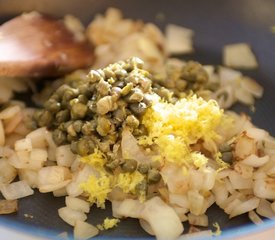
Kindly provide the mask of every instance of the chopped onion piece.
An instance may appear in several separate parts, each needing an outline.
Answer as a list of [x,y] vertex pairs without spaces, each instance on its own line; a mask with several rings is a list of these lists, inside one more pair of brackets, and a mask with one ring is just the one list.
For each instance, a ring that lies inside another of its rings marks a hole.
[[55,197],[63,197],[68,195],[67,192],[66,187],[64,187],[53,191],[54,198]]
[[15,151],[25,151],[30,152],[32,149],[32,143],[30,139],[28,138],[23,138],[25,139],[21,139],[15,142]]
[[20,112],[21,109],[20,108],[18,105],[14,105],[4,109],[4,110],[0,112],[0,117],[1,121],[3,119],[10,119],[16,115],[16,114]]
[[18,208],[18,201],[16,200],[0,200],[0,215],[6,214],[10,214],[16,212],[17,212]]
[[252,179],[246,179],[241,176],[241,175],[234,171],[232,171],[231,173],[230,171],[229,178],[233,188],[236,189],[248,189],[253,187],[253,183]]
[[47,160],[47,158],[48,154],[46,150],[42,149],[33,149],[30,154],[29,168],[32,169],[39,169],[43,167],[43,165]]
[[0,183],[3,184],[7,184],[13,181],[15,178],[17,174],[17,170],[9,163],[7,159],[3,158],[0,158]]
[[65,198],[66,206],[68,207],[74,210],[75,210],[87,213],[90,211],[90,204],[87,202],[81,199],[73,197],[68,196]]
[[19,179],[22,180],[26,181],[26,182],[29,186],[33,188],[37,188],[38,186],[38,175],[37,171],[29,169],[19,169]]
[[0,146],[4,146],[5,142],[5,134],[3,124],[1,119],[0,122]]
[[270,219],[274,219],[275,217],[275,213],[272,208],[270,202],[264,199],[261,199],[259,205],[256,210],[257,213],[262,216]]
[[75,159],[75,154],[72,153],[70,147],[70,145],[64,145],[56,148],[56,159],[57,163],[59,166],[70,167]]
[[19,182],[15,182],[8,185],[2,185],[0,189],[3,196],[8,200],[13,200],[21,198],[32,195],[35,193],[25,181],[17,181]]
[[34,148],[38,148],[45,149],[47,146],[46,137],[45,139],[46,133],[47,131],[45,127],[41,128],[39,128],[29,133],[26,137],[27,138],[31,140],[32,146]]
[[262,86],[260,85],[254,80],[250,78],[246,77],[242,77],[241,80],[241,87],[245,90],[249,92],[254,96],[258,98],[262,97],[264,90]]
[[80,220],[78,220],[75,222],[74,233],[74,239],[79,240],[84,240],[89,239],[99,234],[99,230],[94,226],[90,224]]
[[190,214],[189,212],[188,217],[189,224],[199,226],[207,227],[208,225],[208,216],[204,214],[203,215],[199,215],[197,216],[191,213]]
[[249,219],[255,224],[258,225],[263,223],[263,220],[257,215],[258,214],[254,212],[256,211],[250,211],[248,214]]
[[250,46],[248,44],[244,43],[238,43],[236,44],[232,44],[224,46],[223,53],[223,61],[224,65],[231,67],[238,68],[249,69],[253,69],[258,67],[258,64],[255,56],[252,51]]
[[260,200],[259,198],[254,197],[250,199],[237,205],[232,211],[230,214],[229,218],[231,218],[242,214],[253,210],[255,209],[259,206]]
[[142,219],[139,219],[140,227],[141,225],[142,229],[150,235],[154,236],[154,233],[151,227],[148,223],[148,222]]
[[58,214],[62,219],[64,221],[70,225],[73,226],[75,225],[77,220],[81,221],[85,221],[87,218],[86,214],[82,212],[68,208],[69,207],[65,207],[58,209]]
[[167,50],[169,54],[182,54],[189,53],[193,52],[193,47],[192,38],[194,34],[194,33],[191,29],[185,28],[184,27],[172,24],[168,24],[166,27],[165,32],[167,43]]
[[268,162],[270,157],[268,155],[261,157],[256,156],[255,154],[252,154],[246,158],[243,161],[242,159],[242,163],[248,165],[248,166],[257,167],[255,168],[263,166],[264,164]]

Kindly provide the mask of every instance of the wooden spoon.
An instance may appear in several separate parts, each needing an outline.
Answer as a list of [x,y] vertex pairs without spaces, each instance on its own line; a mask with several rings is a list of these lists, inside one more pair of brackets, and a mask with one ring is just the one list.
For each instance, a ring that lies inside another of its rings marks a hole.
[[0,26],[0,76],[15,77],[38,77],[59,76],[77,69],[87,67],[93,63],[93,49],[85,40],[81,41],[77,39],[73,32],[67,28],[63,21],[55,19],[49,16],[42,15],[36,12],[32,12],[18,16]]

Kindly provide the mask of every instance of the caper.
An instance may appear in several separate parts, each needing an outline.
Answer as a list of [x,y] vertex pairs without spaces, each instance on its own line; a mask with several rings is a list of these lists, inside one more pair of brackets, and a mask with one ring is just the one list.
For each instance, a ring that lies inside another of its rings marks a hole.
[[122,69],[119,69],[114,72],[116,76],[116,77],[120,79],[125,77],[126,75],[127,77],[127,73],[128,74],[126,70]]
[[231,162],[232,164],[233,156],[232,152],[223,152],[222,155],[222,160],[225,162],[230,164]]
[[67,127],[67,131],[68,135],[69,135],[73,137],[77,136],[77,134],[73,126],[73,124],[71,124]]
[[33,118],[37,123],[40,117],[43,112],[43,110],[41,109],[37,110],[36,110],[33,115]]
[[80,94],[77,99],[78,99],[79,102],[85,104],[88,102],[88,99],[85,95],[81,94]]
[[125,77],[125,81],[129,83],[131,83],[135,85],[137,85],[139,83],[139,79],[140,77],[136,74],[130,74],[126,79]]
[[107,82],[102,79],[101,79],[97,85],[96,88],[98,92],[101,96],[105,96],[109,94],[108,93],[110,92],[111,85]]
[[96,130],[96,123],[93,121],[89,121],[91,122],[85,122],[82,127],[81,132],[85,135],[91,135],[93,132],[94,131]]
[[142,69],[144,65],[144,63],[140,58],[136,57],[133,57],[131,58],[126,62],[129,63],[131,69],[139,68]]
[[93,93],[95,88],[95,84],[91,84],[85,83],[87,84],[82,84],[78,87],[79,91],[79,94],[83,94],[84,95],[88,98],[90,98],[92,96],[92,92]]
[[125,108],[119,108],[113,112],[113,115],[114,119],[120,122],[124,121],[125,117],[126,117],[126,113]]
[[187,82],[185,80],[179,79],[175,81],[175,85],[177,85],[175,87],[180,91],[184,91],[187,85]]
[[72,153],[77,154],[77,146],[78,142],[76,141],[72,141],[70,145],[70,150],[71,148]]
[[94,148],[95,148],[93,141],[88,139],[81,138],[78,142],[77,145],[77,153],[81,156],[85,156],[90,154],[94,152]]
[[143,77],[141,77],[140,80],[140,85],[142,89],[144,92],[148,92],[150,89],[152,84],[150,83],[152,83],[150,79]]
[[148,186],[147,182],[144,180],[141,181],[141,182],[137,184],[135,188],[137,192],[141,193],[142,192],[147,192]]
[[96,103],[96,110],[98,114],[103,115],[107,113],[112,110],[113,106],[113,100],[111,96],[106,96],[102,98]]
[[128,126],[133,128],[137,128],[139,125],[139,121],[134,115],[131,115],[127,116],[127,117],[125,121]]
[[110,170],[113,170],[119,166],[119,160],[117,159],[114,160],[105,164],[105,167]]
[[222,152],[229,152],[233,149],[232,148],[229,144],[225,143],[221,144],[219,147],[219,151]]
[[130,93],[130,92],[133,88],[133,83],[127,83],[126,86],[123,87],[121,91],[121,95],[124,96],[125,96]]
[[102,78],[102,77],[99,72],[95,70],[91,70],[88,75],[89,80],[92,82],[96,82],[101,80]]
[[161,177],[161,176],[158,170],[154,169],[150,169],[148,172],[148,183],[156,183],[160,181]]
[[137,166],[137,161],[133,159],[127,159],[122,165],[121,167],[123,171],[132,173],[133,172],[136,170]]
[[66,134],[58,129],[55,129],[53,132],[52,137],[54,141],[58,146],[62,145],[66,143]]
[[104,136],[108,135],[112,128],[112,124],[109,119],[108,119],[105,117],[99,117],[97,120],[97,127],[96,129],[98,133],[102,136]]
[[126,85],[125,81],[117,81],[114,83],[114,87],[118,87],[122,89],[125,85],[126,87]]
[[135,114],[135,115],[140,116],[144,114],[147,108],[146,104],[142,102],[138,103],[134,103],[129,105],[130,110]]
[[96,113],[96,108],[97,110],[96,103],[97,102],[90,100],[89,100],[87,104],[89,112],[93,113],[92,114]]
[[106,78],[115,78],[116,76],[114,72],[115,71],[111,71],[113,70],[107,67],[103,69],[103,71],[105,75]]
[[61,123],[69,120],[70,116],[69,110],[65,109],[66,110],[62,110],[57,113],[55,117],[55,121],[58,123]]
[[77,104],[73,104],[71,110],[71,118],[74,119],[80,119],[84,118],[86,114],[88,109],[87,105],[86,105],[82,103],[75,103]]
[[51,125],[53,122],[53,116],[50,112],[46,110],[47,111],[43,111],[40,115],[38,119],[37,123],[39,127],[47,126],[47,127],[51,126]]
[[106,76],[105,75],[104,71],[101,69],[97,69],[97,71],[104,80]]
[[77,120],[73,122],[73,127],[76,133],[77,131],[77,133],[81,132],[82,126],[83,126],[83,122],[81,120]]
[[[56,91],[56,95],[62,98],[64,93],[67,89],[71,89],[70,88],[67,84],[64,84],[60,86]],[[54,97],[53,94],[52,97]]]
[[37,129],[38,126],[36,121],[32,120],[28,121],[26,121],[25,124],[26,128],[30,130],[34,130]]
[[69,141],[69,143],[73,141],[77,141],[78,137],[77,135],[73,136],[69,134],[67,134],[66,139],[68,143]]
[[125,101],[129,102],[130,103],[134,103],[141,102],[143,99],[144,95],[140,89],[139,88],[135,88],[131,90],[129,94],[125,97]]
[[63,95],[62,100],[62,101],[67,102],[74,98],[78,95],[78,90],[73,88],[72,88],[65,90],[65,91]]
[[211,82],[209,83],[205,86],[205,87],[211,91],[217,91],[218,87],[219,89],[220,83],[218,82]]
[[137,170],[141,173],[143,174],[147,174],[150,168],[149,164],[145,163],[140,163],[138,166]]
[[183,66],[181,74],[182,78],[187,81],[192,82],[204,83],[208,81],[208,75],[206,71],[202,66],[202,65],[197,62],[191,61],[190,61],[184,66]]
[[114,96],[115,96],[116,100],[117,99],[120,97],[122,89],[121,91],[121,88],[117,87],[113,87],[111,91],[111,95]]
[[59,111],[61,107],[61,104],[54,99],[50,98],[52,99],[50,99],[46,102],[45,103],[44,105],[46,109],[53,113],[55,113]]

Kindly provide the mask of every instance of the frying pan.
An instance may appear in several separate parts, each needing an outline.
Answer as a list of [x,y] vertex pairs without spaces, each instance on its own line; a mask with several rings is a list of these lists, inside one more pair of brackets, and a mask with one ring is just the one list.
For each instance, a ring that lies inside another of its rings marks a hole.
[[[237,1],[223,0],[212,0],[208,1],[202,0],[140,0],[136,1],[132,0],[69,0],[42,0],[38,1],[32,0],[0,0],[0,23],[23,12],[35,10],[61,17],[69,13],[79,17],[84,24],[88,24],[97,13],[102,13],[110,6],[121,8],[125,16],[155,23],[162,28],[168,23],[173,23],[193,29],[195,33],[194,43],[195,47],[195,54],[182,57],[186,59],[193,59],[205,64],[222,64],[222,49],[225,44],[243,42],[251,44],[260,65],[256,71],[244,71],[247,75],[257,80],[265,88],[264,97],[256,103],[256,112],[252,113],[247,107],[235,106],[233,110],[247,112],[252,118],[254,124],[269,131],[271,135],[275,135],[275,126],[274,122],[275,116],[274,98],[275,88],[275,34],[271,32],[270,27],[275,24],[275,0],[241,0]],[[33,234],[52,238],[63,231],[72,232],[72,228],[62,221],[57,214],[57,209],[64,206],[64,198],[55,198],[50,194],[41,194],[37,192],[34,196],[28,197],[20,200],[18,214],[0,217],[0,224],[24,231],[28,231]],[[260,230],[251,225],[246,214],[229,220],[222,210],[214,205],[207,212],[210,227],[213,222],[218,222],[229,238],[239,233],[246,233]],[[150,238],[140,227],[137,220],[128,219],[122,221],[117,228],[103,232],[99,238],[117,238],[121,239],[127,237],[143,239]],[[101,223],[104,218],[111,216],[111,208],[108,204],[105,211],[93,208],[89,216],[88,221],[93,224]],[[266,223],[261,228],[275,225],[272,221]],[[31,103],[27,94],[24,98],[26,102]],[[25,218],[26,213],[33,216],[33,218]]]

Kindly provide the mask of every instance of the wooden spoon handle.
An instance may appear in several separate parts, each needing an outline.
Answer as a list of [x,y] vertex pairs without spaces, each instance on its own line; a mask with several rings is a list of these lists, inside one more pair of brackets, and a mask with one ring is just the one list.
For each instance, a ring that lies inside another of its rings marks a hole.
[[82,41],[78,40],[73,33],[67,29],[63,21],[54,19],[54,18],[34,12],[28,14],[24,14],[9,21],[0,26],[0,76],[17,77],[36,77],[59,76],[77,69],[87,67],[91,65],[93,61],[93,50],[86,40]]

